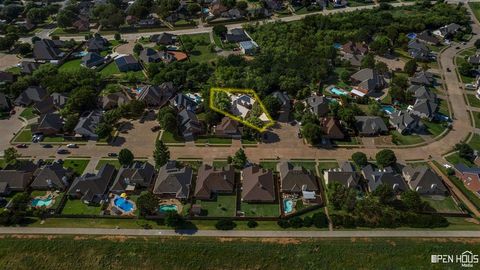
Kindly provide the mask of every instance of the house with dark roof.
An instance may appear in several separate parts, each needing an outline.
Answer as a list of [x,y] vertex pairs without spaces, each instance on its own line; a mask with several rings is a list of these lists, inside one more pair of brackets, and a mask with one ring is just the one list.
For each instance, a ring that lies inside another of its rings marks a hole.
[[188,96],[182,93],[177,93],[170,101],[171,106],[177,109],[177,111],[180,111],[184,109],[194,111],[196,110],[198,105],[197,102]]
[[264,2],[266,7],[270,10],[277,11],[282,10],[284,6],[283,1],[277,0],[264,0],[261,2]]
[[389,115],[390,117],[389,122],[399,133],[404,134],[409,134],[413,132],[418,131],[421,127],[420,123],[420,119],[419,117],[408,112],[404,110],[398,110],[400,111],[396,111]]
[[37,123],[32,125],[31,127],[32,133],[37,134],[42,134],[48,136],[50,136],[60,134],[63,128],[63,124],[64,124],[60,114],[56,113],[48,113],[43,115],[42,115],[38,118]]
[[410,78],[410,82],[413,84],[418,85],[430,86],[434,84],[435,80],[433,74],[429,72],[423,71],[419,71],[421,72],[417,72]]
[[345,134],[344,133],[341,125],[339,121],[333,117],[325,117],[320,120],[320,124],[323,134],[322,138],[333,140],[341,140],[345,138]]
[[113,180],[115,173],[115,167],[110,164],[104,164],[101,168],[97,174],[88,173],[80,177],[75,178],[67,193],[70,197],[82,200],[86,204],[97,204],[101,203],[107,199],[107,195],[108,187],[109,183]]
[[65,55],[66,54],[59,49],[63,46],[63,42],[58,40],[42,39],[37,41],[36,41],[33,46],[33,55],[35,60],[38,61],[50,61],[61,60]]
[[98,125],[99,124],[103,114],[99,111],[92,111],[87,115],[83,117],[80,117],[79,121],[74,129],[76,135],[91,140],[96,140],[98,139],[98,135],[96,133],[96,129]]
[[198,119],[196,115],[193,111],[185,109],[184,109],[178,113],[178,118],[179,128],[180,132],[185,139],[188,140],[193,140],[196,135],[203,133],[203,127],[202,123]]
[[326,115],[329,111],[329,101],[323,96],[311,95],[313,96],[308,97],[306,100],[307,109],[311,112],[317,116],[322,116]]
[[225,35],[225,38],[226,42],[233,43],[237,43],[245,41],[249,41],[252,40],[248,36],[243,29],[239,28],[234,28],[236,29],[231,29],[230,32]]
[[362,42],[355,42],[349,41],[341,46],[341,51],[346,54],[357,55],[364,55],[368,53],[368,45]]
[[53,102],[53,98],[51,96],[47,96],[47,97],[40,101],[34,103],[33,108],[34,109],[40,114],[42,114],[51,113],[55,111],[55,107]]
[[2,170],[0,170],[0,184],[4,190],[0,192],[1,193],[12,191],[25,191],[30,184],[33,178],[33,174],[38,167],[39,166],[31,161],[20,160],[14,165],[8,165]]
[[459,163],[454,166],[456,176],[463,181],[464,186],[478,196],[480,196],[480,168],[476,167],[471,168],[462,163]]
[[276,198],[275,187],[274,179],[272,171],[268,170],[262,168],[257,165],[253,165],[243,169],[241,173],[242,193],[241,197],[242,202],[263,203],[274,202]]
[[85,44],[88,52],[96,53],[100,54],[99,53],[107,49],[109,44],[108,40],[102,37],[101,35],[97,34],[96,35],[88,40],[87,40]]
[[252,56],[256,54],[259,48],[258,44],[254,41],[250,40],[246,41],[242,41],[238,43],[239,45],[239,47],[242,53],[246,55],[250,55]]
[[0,93],[0,110],[2,111],[6,111],[10,110],[11,106],[9,101],[7,99],[5,94],[4,93]]
[[115,63],[120,71],[123,72],[133,71],[137,71],[141,70],[141,67],[139,62],[131,55],[123,55],[125,56],[120,56],[116,58],[115,59]]
[[155,168],[150,163],[146,162],[135,162],[128,167],[124,167],[120,168],[114,181],[109,191],[116,194],[127,193],[131,193],[138,192],[140,188],[146,188],[150,186],[154,178],[155,172]]
[[82,61],[81,65],[82,65],[85,67],[90,68],[97,67],[105,63],[105,58],[100,55],[99,53],[95,52],[90,52],[86,54],[86,55],[82,57],[81,61]]
[[158,195],[162,197],[167,197],[181,199],[188,199],[190,196],[190,191],[192,183],[193,172],[192,168],[188,167],[183,167],[179,168],[175,161],[170,161],[160,168],[160,169],[153,188],[153,194]]
[[150,41],[153,42],[157,43],[159,45],[165,45],[165,46],[169,45],[173,45],[175,44],[177,40],[177,36],[173,34],[167,33],[164,32],[164,33],[152,35],[150,38]]
[[355,120],[356,120],[355,126],[357,131],[360,136],[374,136],[388,132],[388,129],[385,123],[381,117],[373,116],[355,116]]
[[38,69],[38,68],[41,64],[36,62],[24,61],[22,61],[21,64],[21,73],[24,74],[31,75],[34,71]]
[[434,34],[443,38],[450,38],[454,35],[461,30],[461,26],[455,23],[451,23],[449,24],[444,26],[433,32],[433,34]]
[[420,85],[411,85],[407,90],[407,92],[412,94],[413,97],[415,97],[415,99],[423,99],[435,101],[437,98],[436,94],[429,90],[424,86]]
[[416,39],[427,44],[434,45],[436,46],[440,44],[440,42],[437,37],[433,35],[430,31],[426,30],[425,30],[420,33],[416,35]]
[[139,53],[139,58],[142,62],[146,64],[155,63],[161,62],[170,63],[176,60],[175,56],[165,51],[157,51],[151,48],[145,48]]
[[214,134],[220,136],[236,137],[240,137],[241,135],[239,129],[239,123],[236,121],[230,118],[231,117],[224,116],[219,124],[214,127]]
[[276,98],[280,102],[281,106],[279,113],[278,119],[276,119],[280,122],[288,122],[290,119],[290,112],[292,109],[292,105],[291,100],[287,93],[285,92],[276,91],[272,93],[272,96]]
[[386,87],[386,82],[383,76],[373,69],[365,68],[351,75],[351,79],[354,84],[358,84],[354,88],[358,91],[362,92],[363,94],[368,95],[373,93]]
[[64,94],[54,92],[56,93],[52,93],[51,95],[53,102],[54,105],[57,110],[63,109],[65,106],[68,99],[68,96]]
[[345,54],[340,58],[349,62],[351,66],[356,67],[360,67],[363,59],[366,56],[360,55]]
[[100,106],[105,110],[107,110],[115,108],[128,103],[130,99],[125,93],[121,92],[117,92],[115,93],[111,93],[100,97],[99,100]]
[[34,190],[58,190],[62,191],[66,189],[69,185],[70,180],[73,175],[73,171],[69,169],[65,169],[61,163],[57,161],[51,164],[48,164],[36,170],[34,174],[34,179],[30,186]]
[[445,196],[448,191],[443,183],[442,179],[435,173],[429,168],[425,166],[415,167],[407,166],[402,169],[402,174],[404,178],[411,190],[417,191],[421,195],[441,195]]
[[42,100],[48,96],[47,91],[43,88],[39,86],[30,86],[19,95],[15,101],[15,105],[20,106],[25,106],[25,107],[30,105],[33,103],[42,101]]
[[11,83],[15,80],[15,75],[9,72],[4,71],[0,71],[0,84],[4,84]]
[[167,82],[157,86],[149,85],[144,86],[140,91],[137,97],[138,100],[144,102],[147,106],[154,107],[162,107],[167,104],[171,97],[175,94],[176,90],[174,87],[172,82]]
[[433,58],[431,51],[426,44],[415,39],[411,40],[408,44],[408,49],[409,55],[415,59],[419,60],[424,61],[432,60]]
[[402,192],[407,190],[407,186],[401,175],[395,172],[391,167],[387,167],[382,169],[374,169],[370,164],[361,169],[361,173],[364,178],[367,182],[367,185],[369,192],[373,192],[382,184],[386,185],[392,189],[396,193]]
[[310,172],[300,166],[295,166],[289,162],[281,162],[277,164],[277,170],[279,171],[280,181],[280,191],[288,193],[302,193],[302,191],[311,191],[315,192],[320,190],[319,189],[315,176]]
[[411,110],[410,109],[411,114],[416,115],[422,118],[426,118],[430,120],[432,120],[435,116],[437,110],[439,106],[437,100],[433,100],[425,99],[418,98],[415,102]]
[[203,164],[198,170],[196,183],[195,187],[194,198],[202,200],[210,200],[215,199],[218,194],[229,194],[233,193],[235,185],[235,171],[232,166],[228,165],[220,169],[216,169],[212,166],[205,164]]
[[480,65],[480,54],[476,54],[476,55],[469,56],[468,58],[468,62],[473,65],[477,66]]
[[339,183],[348,188],[352,188],[359,189],[360,174],[357,172],[355,170],[352,163],[348,162],[342,162],[339,168],[324,170],[323,174],[325,181],[327,185],[333,183]]
[[80,18],[73,22],[72,26],[78,31],[80,32],[84,32],[89,30],[89,28],[90,24],[87,17],[81,16]]

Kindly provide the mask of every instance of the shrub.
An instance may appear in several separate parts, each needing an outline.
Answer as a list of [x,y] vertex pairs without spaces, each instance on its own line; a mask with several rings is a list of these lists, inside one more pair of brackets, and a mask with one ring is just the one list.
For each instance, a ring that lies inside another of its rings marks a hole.
[[303,220],[303,226],[306,227],[311,227],[313,225],[313,221],[312,217],[308,216],[306,216]]
[[315,227],[319,228],[323,228],[328,227],[328,219],[325,213],[320,212],[312,215],[312,222]]
[[290,227],[290,225],[289,221],[282,219],[281,219],[277,221],[277,223],[281,228],[285,229]]
[[249,220],[251,221],[248,221],[247,226],[250,228],[255,228],[259,225],[258,224],[256,221],[252,220]]
[[301,218],[297,216],[298,217],[294,217],[289,220],[290,226],[293,228],[301,228],[303,226],[303,222],[302,218]]
[[220,219],[215,225],[216,229],[221,230],[232,230],[236,227],[236,223],[232,222],[234,221],[230,219]]

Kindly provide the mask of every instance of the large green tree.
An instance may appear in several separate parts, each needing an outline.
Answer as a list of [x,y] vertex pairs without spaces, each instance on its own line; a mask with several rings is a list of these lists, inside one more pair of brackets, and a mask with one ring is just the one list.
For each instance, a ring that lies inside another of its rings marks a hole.
[[170,157],[170,153],[167,146],[161,140],[157,140],[155,147],[155,149],[153,155],[155,160],[155,164],[159,167],[163,166],[164,165],[169,161]]

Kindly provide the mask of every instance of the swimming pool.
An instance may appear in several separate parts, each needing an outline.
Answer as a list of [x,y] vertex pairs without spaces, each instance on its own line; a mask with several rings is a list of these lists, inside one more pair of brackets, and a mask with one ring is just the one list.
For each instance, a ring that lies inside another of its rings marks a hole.
[[52,196],[48,196],[47,198],[34,198],[32,201],[31,205],[34,207],[45,207],[49,206],[52,202],[53,201]]
[[417,35],[415,34],[417,33],[409,33],[405,36],[407,36],[407,38],[411,39],[415,39]]
[[344,90],[334,87],[330,88],[329,91],[333,94],[337,95],[342,96],[342,95],[345,96],[347,95],[347,91],[346,93]]
[[177,206],[175,205],[165,204],[167,205],[160,205],[159,208],[159,212],[164,212],[162,213],[173,211],[177,211]]
[[133,203],[126,199],[121,197],[116,197],[114,200],[114,205],[126,212],[128,212],[132,211],[133,207]]
[[343,46],[339,43],[333,43],[333,47],[336,49],[341,49],[342,47]]
[[382,110],[386,113],[390,115],[391,114],[395,112],[395,108],[394,107],[389,105],[384,105],[386,106],[382,106]]
[[82,57],[88,54],[88,52],[86,51],[79,51],[81,52],[76,52],[72,54],[72,56],[77,57]]
[[290,199],[284,199],[283,204],[284,202],[284,213],[287,214],[293,211],[293,201]]

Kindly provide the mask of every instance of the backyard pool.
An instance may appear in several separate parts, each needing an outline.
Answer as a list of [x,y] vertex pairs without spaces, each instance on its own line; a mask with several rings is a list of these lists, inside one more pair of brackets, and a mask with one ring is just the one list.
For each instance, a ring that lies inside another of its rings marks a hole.
[[34,198],[31,203],[32,206],[35,207],[48,207],[52,203],[53,199],[51,195],[46,198]]
[[292,212],[293,210],[293,201],[290,199],[285,199],[283,200],[284,206],[284,213],[287,214]]
[[172,204],[166,204],[164,205],[160,205],[159,208],[159,212],[165,213],[166,212],[177,211],[177,206]]
[[415,39],[417,35],[415,34],[417,33],[408,33],[406,36],[410,39]]
[[382,109],[385,113],[390,115],[391,114],[395,112],[396,111],[394,107],[389,105],[384,105],[386,106],[382,106]]
[[328,90],[333,94],[340,96],[346,96],[348,93],[345,91],[336,87],[333,87]]
[[86,51],[82,51],[80,52],[76,52],[71,55],[74,57],[82,57],[88,54],[88,52]]
[[114,205],[119,208],[125,212],[129,212],[132,211],[133,207],[134,207],[132,202],[126,199],[121,197],[118,197],[114,199]]
[[342,48],[342,44],[338,43],[333,43],[333,47],[336,49],[341,49]]

